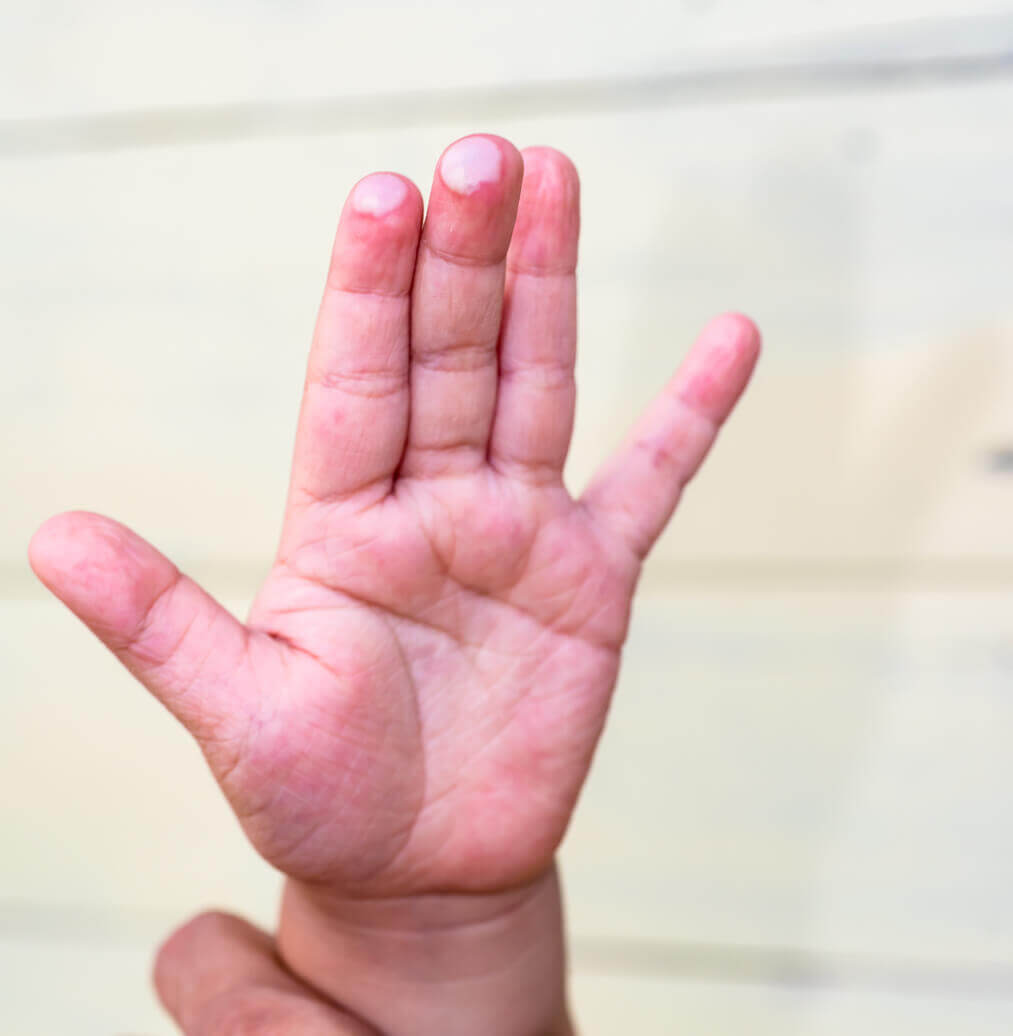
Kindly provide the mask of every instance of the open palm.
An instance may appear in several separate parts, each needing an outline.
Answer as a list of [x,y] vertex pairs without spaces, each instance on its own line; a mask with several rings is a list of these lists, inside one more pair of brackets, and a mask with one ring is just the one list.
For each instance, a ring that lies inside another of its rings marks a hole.
[[565,830],[606,714],[640,564],[750,376],[759,337],[747,319],[731,315],[713,321],[673,380],[579,500],[568,494],[561,477],[573,421],[578,183],[569,160],[547,148],[518,152],[502,138],[474,135],[452,144],[441,160],[422,227],[422,198],[409,180],[384,172],[360,180],[343,211],[310,358],[281,547],[246,625],[239,623],[137,535],[100,516],[74,512],[49,520],[32,541],[31,559],[37,573],[193,733],[255,847],[289,875],[368,895],[507,888],[545,870]]

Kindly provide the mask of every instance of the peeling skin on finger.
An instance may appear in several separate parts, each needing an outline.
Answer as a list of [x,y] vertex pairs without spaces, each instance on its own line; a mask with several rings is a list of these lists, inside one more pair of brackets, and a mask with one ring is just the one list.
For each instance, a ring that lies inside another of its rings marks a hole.
[[408,189],[402,178],[390,173],[375,173],[361,180],[355,188],[352,195],[352,205],[357,212],[377,217],[382,217],[398,208],[407,197]]
[[440,173],[445,185],[457,194],[472,194],[484,184],[496,182],[502,174],[502,156],[496,144],[486,137],[475,136],[465,138],[450,146],[444,154],[440,164]]

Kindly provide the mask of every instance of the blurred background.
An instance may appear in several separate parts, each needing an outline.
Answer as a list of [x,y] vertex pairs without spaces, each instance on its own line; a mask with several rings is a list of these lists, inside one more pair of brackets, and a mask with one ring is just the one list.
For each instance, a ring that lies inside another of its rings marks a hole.
[[0,2],[0,480],[0,1029],[6,1034],[170,1034],[147,983],[155,943],[202,906],[224,906],[271,925],[279,880],[248,848],[187,736],[34,581],[24,559],[28,536],[48,514],[75,506],[109,513],[138,529],[237,611],[243,612],[274,552],[306,352],[337,214],[346,192],[363,172],[394,167],[427,188],[442,146],[474,129],[565,149],[582,172],[584,207],[578,424],[568,478],[577,489],[672,370],[707,317],[728,307],[748,311],[763,327],[767,351],[750,392],[648,565],[609,728],[563,853],[578,1016],[583,1033],[824,1036],[1013,1032],[1013,4],[968,0],[635,0],[595,2],[178,2],[155,9],[124,0]]

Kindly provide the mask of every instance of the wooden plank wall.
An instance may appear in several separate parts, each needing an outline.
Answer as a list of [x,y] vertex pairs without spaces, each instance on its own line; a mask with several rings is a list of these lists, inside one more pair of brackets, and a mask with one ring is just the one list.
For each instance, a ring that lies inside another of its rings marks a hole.
[[270,925],[278,881],[248,850],[188,740],[33,582],[23,557],[30,531],[52,511],[87,506],[132,523],[236,609],[243,611],[273,551],[305,351],[338,206],[363,171],[394,166],[426,185],[442,145],[473,128],[563,148],[578,162],[584,188],[579,425],[567,477],[578,487],[665,377],[708,315],[732,306],[753,313],[765,331],[766,357],[749,396],[649,565],[612,718],[563,855],[574,949],[575,999],[583,1033],[805,1034],[1007,1033],[1013,1025],[1013,607],[1013,135],[1013,6],[969,0],[749,3],[715,0],[491,5],[180,3],[157,16],[125,0],[100,0],[83,7],[47,1],[5,12],[0,42],[0,478],[0,754],[2,1030],[8,1034],[170,1032],[146,985],[151,948],[171,925],[204,905],[228,906]]

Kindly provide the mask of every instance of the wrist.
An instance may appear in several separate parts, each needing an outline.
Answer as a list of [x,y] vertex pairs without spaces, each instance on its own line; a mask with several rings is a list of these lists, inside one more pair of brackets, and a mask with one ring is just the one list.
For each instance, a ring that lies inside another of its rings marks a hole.
[[279,951],[287,966],[299,977],[388,1036],[453,1036],[481,1032],[485,1036],[573,1036],[566,1005],[563,923],[560,890],[554,866],[527,886],[488,894],[436,894],[369,900],[344,898],[325,887],[289,880],[285,885],[278,936]]

